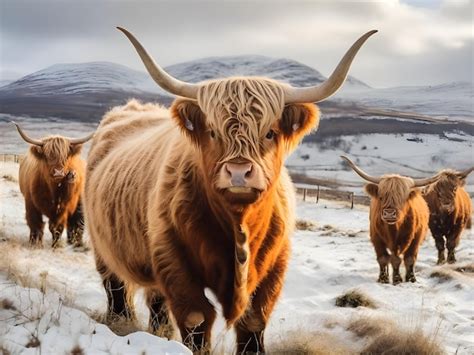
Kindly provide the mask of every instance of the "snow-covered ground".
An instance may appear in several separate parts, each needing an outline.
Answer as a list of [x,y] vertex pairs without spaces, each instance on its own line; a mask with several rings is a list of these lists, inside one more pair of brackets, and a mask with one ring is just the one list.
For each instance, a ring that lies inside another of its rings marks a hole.
[[[365,334],[356,325],[361,320],[383,330],[387,323],[408,331],[423,331],[426,336],[435,339],[450,354],[472,354],[474,350],[474,276],[473,272],[474,252],[474,237],[471,231],[465,231],[457,253],[458,263],[452,266],[435,266],[437,253],[432,238],[428,236],[420,251],[417,267],[418,283],[394,286],[377,284],[378,266],[368,236],[368,207],[357,206],[353,211],[344,203],[321,200],[319,204],[298,202],[297,217],[310,226],[296,231],[292,241],[293,251],[282,296],[271,318],[266,334],[268,349],[277,349],[290,340],[317,343],[328,353],[351,354],[359,352],[374,339],[374,332]],[[50,236],[46,232],[43,249],[30,249],[27,244],[28,231],[24,221],[23,201],[18,189],[16,164],[1,162],[0,174],[0,348],[15,354],[35,354],[39,348],[42,354],[70,353],[74,348],[82,349],[85,354],[110,353],[114,354],[149,353],[187,353],[187,349],[177,342],[155,337],[141,331],[133,332],[125,336],[117,336],[105,325],[99,322],[106,308],[106,299],[90,250],[77,250],[67,247],[53,251],[50,247]],[[371,299],[376,308],[342,308],[335,306],[335,299],[350,290],[357,290]],[[225,329],[223,320],[219,319],[214,329],[214,353],[232,353],[234,336],[232,331]],[[144,330],[148,314],[139,295],[136,299],[139,319],[138,327]]]
[[[352,190],[357,193],[362,193],[363,180],[351,170],[346,167],[339,155],[346,155],[356,162],[359,166],[371,175],[379,175],[395,173],[413,177],[427,177],[445,168],[460,170],[466,169],[474,165],[474,137],[470,135],[450,133],[444,137],[428,134],[368,134],[325,139],[319,143],[309,143],[301,144],[287,160],[286,165],[292,172],[299,172],[311,177],[329,179],[346,186],[342,186],[342,190]],[[474,189],[474,177],[472,173],[467,180],[467,190],[472,193]]]

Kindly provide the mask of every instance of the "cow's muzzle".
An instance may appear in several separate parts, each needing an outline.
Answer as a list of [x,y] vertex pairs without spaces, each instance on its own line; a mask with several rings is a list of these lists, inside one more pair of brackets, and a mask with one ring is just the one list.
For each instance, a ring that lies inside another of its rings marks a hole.
[[386,223],[391,224],[395,224],[397,220],[397,210],[392,208],[386,208],[382,210],[382,215],[381,217]]
[[57,179],[61,179],[65,177],[66,175],[66,173],[63,168],[53,168],[52,172],[51,173],[53,178]]

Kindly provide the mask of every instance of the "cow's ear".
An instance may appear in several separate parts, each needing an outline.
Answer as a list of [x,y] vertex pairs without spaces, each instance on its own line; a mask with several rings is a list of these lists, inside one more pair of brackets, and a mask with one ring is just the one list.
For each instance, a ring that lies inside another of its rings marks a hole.
[[373,183],[369,183],[365,185],[365,190],[369,196],[374,197],[372,198],[377,198],[378,196],[378,185]]
[[173,118],[177,123],[180,129],[196,144],[200,141],[206,132],[205,116],[204,114],[196,102],[192,100],[183,98],[178,98],[173,103],[170,110]]
[[81,154],[80,153],[82,149],[82,144],[71,144],[69,150],[69,155],[72,156],[79,154]]
[[412,188],[410,191],[408,198],[408,200],[412,199],[420,193],[422,191],[418,188]]
[[292,104],[285,106],[280,122],[280,129],[281,133],[288,143],[290,150],[293,150],[303,137],[314,129],[317,129],[319,122],[319,109],[315,104],[311,104]]
[[36,158],[40,160],[45,158],[43,151],[43,149],[41,146],[33,145],[31,146],[30,147],[30,151],[33,155]]

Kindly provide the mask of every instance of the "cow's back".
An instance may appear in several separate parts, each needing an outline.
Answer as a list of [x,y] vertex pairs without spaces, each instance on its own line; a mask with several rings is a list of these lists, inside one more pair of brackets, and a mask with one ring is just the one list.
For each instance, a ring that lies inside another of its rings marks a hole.
[[157,105],[149,104],[143,105],[133,101],[124,106],[115,108],[105,115],[96,133],[88,156],[85,193],[84,197],[86,217],[91,239],[97,255],[103,260],[109,269],[125,280],[135,283],[148,277],[147,273],[151,270],[149,241],[147,233],[147,208],[151,192],[159,182],[159,176],[171,151],[181,148],[183,139],[178,129],[172,121],[167,110]]

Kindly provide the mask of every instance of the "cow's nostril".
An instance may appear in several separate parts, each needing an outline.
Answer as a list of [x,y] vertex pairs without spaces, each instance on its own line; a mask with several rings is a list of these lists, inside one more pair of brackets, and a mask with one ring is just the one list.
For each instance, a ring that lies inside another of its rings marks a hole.
[[253,165],[251,165],[248,170],[245,174],[245,178],[250,178],[252,174],[253,171],[252,166]]

